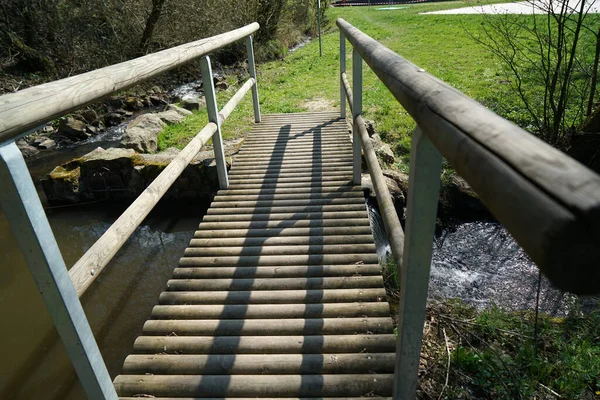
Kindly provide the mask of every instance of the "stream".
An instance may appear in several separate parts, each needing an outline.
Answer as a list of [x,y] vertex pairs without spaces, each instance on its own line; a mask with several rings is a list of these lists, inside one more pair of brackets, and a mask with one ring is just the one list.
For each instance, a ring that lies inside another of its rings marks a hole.
[[[540,285],[539,311],[551,315],[561,316],[567,314],[569,305],[576,300],[582,305],[584,311],[598,308],[598,299],[593,297],[579,297],[557,290],[542,274],[540,282],[539,270],[505,229],[498,222],[461,222],[448,226],[433,239],[433,250],[428,295],[429,299],[457,298],[480,309],[494,305],[513,310],[536,310],[538,281]],[[390,250],[382,220],[377,207],[368,200],[367,206],[380,262],[389,256]]]

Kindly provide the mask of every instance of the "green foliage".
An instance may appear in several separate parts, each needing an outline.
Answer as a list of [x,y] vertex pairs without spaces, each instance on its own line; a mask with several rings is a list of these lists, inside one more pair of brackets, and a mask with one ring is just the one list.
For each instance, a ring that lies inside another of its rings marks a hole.
[[[448,301],[444,304],[434,306],[430,312],[448,334],[452,349],[449,385],[446,393],[461,398],[496,399],[513,399],[556,398],[550,391],[558,393],[563,399],[597,399],[600,395],[600,312],[585,315],[572,308],[568,316],[564,318],[554,318],[541,314],[538,321],[538,339],[534,342],[535,328],[535,314],[527,312],[512,312],[493,306],[480,312],[457,301]],[[447,355],[441,351],[437,353],[440,370],[447,362]],[[446,347],[440,340],[437,345]]]

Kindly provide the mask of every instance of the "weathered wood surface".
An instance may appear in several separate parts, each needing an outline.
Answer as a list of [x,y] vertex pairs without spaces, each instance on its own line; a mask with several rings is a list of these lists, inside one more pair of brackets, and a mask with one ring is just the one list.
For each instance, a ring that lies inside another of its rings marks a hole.
[[365,61],[415,120],[419,126],[458,173],[463,176],[488,208],[507,229],[550,280],[561,289],[581,294],[595,293],[600,290],[600,177],[576,161],[501,117],[388,49],[342,19],[338,19],[337,25]]
[[[263,121],[249,136],[230,172],[230,188],[219,192],[154,309],[124,366],[123,373],[114,380],[119,396],[147,395],[162,398],[325,398],[361,398],[365,396],[390,396],[392,390],[395,338],[361,187],[352,186],[352,151],[346,125],[334,113],[263,115]],[[348,163],[331,170],[330,154],[341,154]],[[336,148],[323,147],[333,136]],[[311,148],[310,152],[299,152],[303,148]]]
[[0,96],[0,143],[67,113],[81,108],[116,92],[135,85],[205,55],[254,33],[259,27],[259,23],[253,23],[246,26],[223,34],[189,43],[79,75],[22,90],[13,94]]

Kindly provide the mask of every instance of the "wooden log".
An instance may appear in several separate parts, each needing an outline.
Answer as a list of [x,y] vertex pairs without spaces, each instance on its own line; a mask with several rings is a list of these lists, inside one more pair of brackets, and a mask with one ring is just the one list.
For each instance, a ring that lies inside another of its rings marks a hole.
[[388,353],[363,353],[359,354],[310,354],[260,355],[256,354],[238,355],[131,355],[126,358],[123,368],[123,374],[184,375],[192,374],[201,375],[275,374],[356,374],[393,373],[393,367],[395,355]]
[[380,335],[354,335],[268,336],[221,336],[209,337],[205,336],[191,337],[170,337],[140,336],[134,341],[134,354],[155,354],[159,353],[176,354],[288,354],[356,353],[356,348],[366,352],[382,353],[395,352],[395,338],[393,334],[384,334]]
[[324,212],[294,213],[278,213],[256,214],[217,215],[205,215],[202,222],[223,222],[246,221],[257,221],[280,220],[292,220],[337,219],[343,219],[368,218],[367,210],[361,211]]
[[333,227],[359,227],[361,226],[370,227],[370,223],[368,218],[356,218],[354,219],[335,219],[313,220],[277,220],[255,221],[218,222],[204,222],[200,224],[199,229],[213,230],[228,229],[246,229],[297,228],[312,228],[315,234],[320,233],[320,228]]
[[196,305],[158,305],[153,308],[152,319],[257,319],[319,318],[348,317],[382,317],[389,316],[389,306],[387,302],[377,302],[373,303],[329,303],[307,304],[256,304]]
[[334,193],[338,195],[343,192],[355,192],[362,195],[362,188],[358,186],[345,185],[347,186],[343,186],[330,188],[331,187],[319,187],[303,189],[301,188],[278,188],[256,189],[241,189],[239,190],[232,188],[225,190],[220,190],[218,193],[219,196],[225,196],[230,195],[234,196],[245,195],[266,195],[297,194],[317,193],[319,194]]
[[200,257],[185,257],[179,260],[179,267],[221,266],[264,266],[287,265],[316,265],[339,264],[366,263],[378,263],[377,255],[373,253],[371,254],[320,254],[292,255],[282,256],[276,255],[254,256],[242,256]]
[[217,257],[224,256],[258,256],[281,255],[327,254],[372,253],[376,251],[374,243],[358,244],[340,244],[328,245],[316,243],[317,244],[301,245],[253,246],[245,245],[241,246],[215,247],[188,247],[184,253],[184,257],[206,257],[213,256]]
[[379,318],[343,318],[285,319],[281,320],[267,319],[225,320],[148,320],[144,326],[144,336],[165,336],[174,333],[178,336],[227,336],[228,333],[234,336],[246,336],[250,335],[263,336],[294,335],[344,335],[367,334],[392,334],[394,329],[391,318],[387,317]]
[[[314,233],[314,229],[308,228],[274,228],[272,229],[243,229],[221,230],[199,230],[195,232],[194,237],[197,238],[239,238],[285,236],[310,236]],[[369,225],[365,226],[331,227],[323,227],[319,229],[318,234],[324,237],[331,235],[372,235]]]
[[308,182],[276,182],[268,183],[264,182],[248,183],[238,183],[235,185],[231,185],[232,190],[252,189],[273,188],[284,188],[321,187],[338,187],[348,185],[350,182],[347,180],[321,181],[315,179]]
[[191,239],[190,247],[241,247],[276,246],[303,245],[307,246],[326,245],[343,245],[366,244],[373,244],[374,240],[372,235],[368,235],[310,236],[265,237],[220,238]]
[[323,265],[301,266],[282,266],[244,267],[209,267],[175,268],[173,278],[176,279],[205,279],[228,278],[246,279],[269,278],[299,278],[322,277],[360,276],[377,275],[381,275],[381,267],[376,264],[357,264],[353,265]]
[[69,273],[79,297],[83,294],[117,252],[167,191],[202,147],[212,136],[217,129],[215,124],[210,123],[204,128],[194,138],[169,164],[159,175],[113,224],[75,264],[69,271]]
[[186,292],[164,292],[160,295],[159,304],[164,305],[196,305],[235,304],[285,304],[300,303],[305,304],[322,303],[376,302],[385,300],[386,295],[384,288],[361,288],[358,289],[296,290],[274,291],[208,291],[198,292],[194,291]]
[[337,24],[367,63],[409,113],[450,164],[464,177],[488,208],[508,230],[533,260],[555,285],[564,290],[580,294],[597,293],[600,287],[600,177],[574,160],[506,120],[397,55],[340,18]]
[[327,375],[243,375],[223,376],[213,375],[208,379],[202,379],[198,376],[182,375],[120,375],[114,380],[115,388],[120,396],[132,396],[141,393],[154,397],[167,396],[175,392],[180,397],[264,397],[268,398],[279,397],[326,397],[361,396],[368,392],[374,395],[390,395],[393,378],[393,374],[331,374]]
[[223,279],[172,279],[167,282],[167,291],[188,291],[225,290],[238,291],[261,290],[281,290],[342,289],[365,288],[378,288],[383,286],[383,278],[379,275],[372,276],[330,277],[290,278],[279,278]]
[[259,26],[256,22],[244,27],[223,34],[189,43],[132,60],[79,75],[37,86],[0,97],[0,143],[70,112],[82,108],[111,94],[140,83],[195,59],[199,58],[249,35],[258,30]]

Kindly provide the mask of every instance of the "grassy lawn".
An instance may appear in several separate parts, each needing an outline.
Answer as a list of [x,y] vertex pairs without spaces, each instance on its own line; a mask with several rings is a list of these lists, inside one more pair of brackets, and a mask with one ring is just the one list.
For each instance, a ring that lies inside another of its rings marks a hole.
[[[471,38],[469,33],[477,35],[483,18],[479,15],[420,15],[421,12],[475,5],[485,2],[458,1],[451,2],[409,5],[400,10],[382,11],[374,7],[351,7],[330,9],[328,14],[330,22],[323,36],[323,57],[318,57],[318,41],[313,41],[303,48],[287,56],[284,60],[265,63],[258,66],[259,93],[263,113],[279,113],[305,111],[310,100],[325,100],[334,108],[339,107],[339,86],[337,77],[339,68],[339,33],[335,24],[335,18],[342,17],[389,48],[497,112],[518,122],[521,114],[515,106],[516,100],[497,60],[485,49]],[[364,113],[366,118],[373,120],[383,139],[392,145],[396,154],[401,156],[398,167],[407,162],[407,156],[410,146],[410,133],[414,127],[413,121],[369,68],[364,66]],[[174,146],[181,148],[208,121],[203,109],[181,125],[170,127],[160,136],[159,148]],[[236,137],[248,130],[252,123],[251,96],[247,96],[223,127],[224,139]],[[218,93],[218,103],[221,108],[240,84],[230,77],[231,89]],[[349,75],[351,71],[351,46],[347,44]]]

